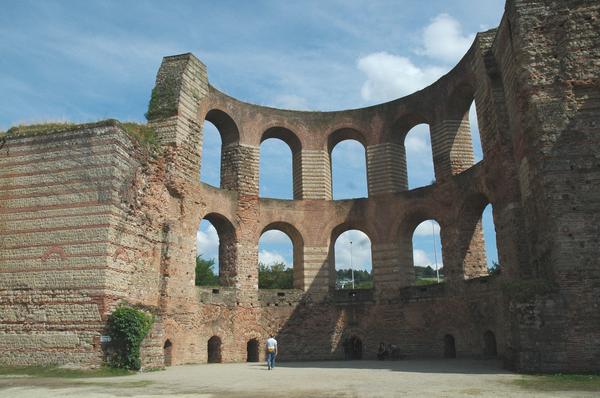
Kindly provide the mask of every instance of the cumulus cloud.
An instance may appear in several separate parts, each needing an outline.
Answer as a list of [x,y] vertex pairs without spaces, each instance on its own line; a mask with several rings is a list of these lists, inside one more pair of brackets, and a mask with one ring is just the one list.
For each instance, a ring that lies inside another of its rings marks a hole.
[[441,14],[433,18],[431,23],[423,30],[422,37],[422,43],[423,47],[417,50],[418,54],[425,55],[433,59],[439,60],[448,63],[455,63],[465,54],[475,38],[475,34],[464,34],[460,22],[448,14]]
[[273,252],[266,250],[260,250],[259,253],[259,262],[264,264],[266,265],[270,265],[281,262],[285,264],[289,268],[290,264],[281,254],[274,252]]
[[269,230],[262,235],[260,239],[260,243],[269,244],[287,244],[291,245],[291,241],[289,237],[284,232],[277,230]]
[[[414,232],[414,235],[419,236],[426,236],[430,237],[432,234],[432,220],[428,220],[423,222],[418,225]],[[439,224],[435,221],[433,221],[433,232],[437,238],[438,237],[439,237],[440,232],[440,228]]]
[[431,155],[431,148],[429,131],[427,125],[421,124],[412,129],[406,137],[405,141],[405,145],[406,151],[414,154],[423,155],[427,154]]
[[219,239],[216,229],[210,223],[206,221],[202,221],[201,225],[197,232],[196,243],[197,241],[197,255],[202,254],[203,258],[208,259],[214,258],[216,263],[218,263],[218,259]]
[[432,264],[432,262],[429,257],[425,251],[419,249],[415,249],[414,251],[413,249],[413,261],[415,266],[423,266],[421,267],[427,266]]
[[422,30],[420,39],[421,47],[415,50],[415,54],[424,56],[433,60],[434,64],[419,64],[407,56],[393,54],[383,51],[369,54],[359,59],[357,63],[358,69],[366,75],[366,79],[361,88],[361,97],[368,101],[383,101],[392,99],[412,93],[421,89],[432,83],[449,70],[466,52],[474,39],[475,34],[465,34],[459,21],[447,14],[439,14]]
[[432,83],[444,73],[446,69],[435,66],[418,67],[408,58],[391,54],[386,52],[376,52],[363,57],[358,60],[358,68],[367,75],[367,79],[362,86],[361,93],[362,98],[369,101],[382,101],[389,100],[412,93]]
[[[372,266],[371,257],[371,244],[367,235],[357,230],[351,230],[345,232],[339,236],[335,243],[335,265],[336,269],[345,269],[350,268],[351,262],[354,269],[364,269],[371,270]],[[350,251],[350,242],[352,242],[352,254]]]

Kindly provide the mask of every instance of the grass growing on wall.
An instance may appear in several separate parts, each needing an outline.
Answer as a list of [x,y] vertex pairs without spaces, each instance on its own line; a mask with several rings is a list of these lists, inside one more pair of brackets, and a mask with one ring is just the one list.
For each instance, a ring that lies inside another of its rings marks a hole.
[[70,122],[43,122],[27,125],[21,125],[13,126],[5,132],[0,132],[0,139],[11,137],[19,137],[36,136],[61,133],[72,131],[101,127],[112,126],[119,127],[131,137],[132,137],[141,145],[147,149],[153,150],[158,148],[158,141],[155,130],[146,124],[131,122],[120,122],[114,119],[108,119],[102,121],[78,124]]

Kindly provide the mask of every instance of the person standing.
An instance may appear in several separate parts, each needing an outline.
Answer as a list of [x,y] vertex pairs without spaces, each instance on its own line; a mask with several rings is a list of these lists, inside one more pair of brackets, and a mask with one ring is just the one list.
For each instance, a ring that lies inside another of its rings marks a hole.
[[277,342],[272,334],[271,334],[269,338],[268,337],[266,345],[267,355],[267,360],[268,370],[270,370],[274,368],[275,360],[275,358],[277,354]]

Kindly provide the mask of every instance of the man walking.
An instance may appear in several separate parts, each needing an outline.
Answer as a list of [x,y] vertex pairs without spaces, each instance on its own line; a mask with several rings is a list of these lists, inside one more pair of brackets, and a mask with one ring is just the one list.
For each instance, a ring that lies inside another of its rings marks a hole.
[[277,342],[273,336],[273,334],[270,334],[270,336],[267,341],[266,345],[267,355],[267,360],[268,370],[270,370],[274,368],[275,360],[275,358],[277,354]]

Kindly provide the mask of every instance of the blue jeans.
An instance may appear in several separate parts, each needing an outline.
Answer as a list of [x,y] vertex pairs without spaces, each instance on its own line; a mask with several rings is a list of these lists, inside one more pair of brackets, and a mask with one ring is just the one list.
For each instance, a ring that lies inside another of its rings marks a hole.
[[267,355],[267,364],[271,369],[274,368],[275,360],[275,352],[268,352]]

